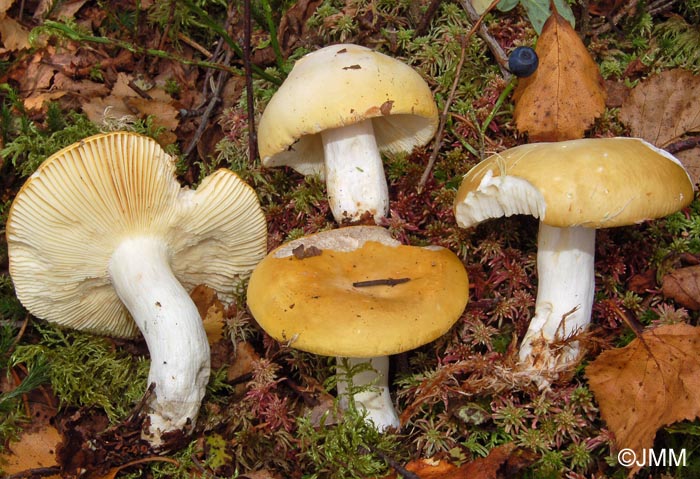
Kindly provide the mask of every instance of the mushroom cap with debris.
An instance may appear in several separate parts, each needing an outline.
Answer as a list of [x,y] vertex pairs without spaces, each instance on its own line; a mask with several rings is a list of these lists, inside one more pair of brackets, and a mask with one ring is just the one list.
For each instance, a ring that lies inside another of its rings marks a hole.
[[239,284],[266,253],[266,223],[255,192],[231,171],[222,169],[204,179],[196,190],[181,187],[176,178],[174,160],[152,139],[125,131],[95,135],[70,146],[50,156],[25,183],[17,195],[10,210],[6,229],[11,275],[19,300],[35,316],[67,327],[113,336],[129,337],[137,335],[139,330],[111,284],[108,269],[112,253],[124,239],[141,236],[158,237],[167,243],[173,273],[188,291],[200,284],[206,284],[216,290],[224,300],[231,300]]
[[424,345],[446,333],[462,314],[468,300],[468,278],[463,264],[455,254],[446,248],[408,246],[400,244],[383,228],[375,226],[353,226],[318,233],[289,242],[272,251],[254,270],[248,288],[248,304],[255,319],[272,337],[295,348],[320,355],[364,358],[396,354]]
[[427,143],[437,130],[438,112],[431,90],[423,78],[411,67],[396,59],[361,46],[350,44],[339,44],[326,47],[311,53],[298,60],[285,81],[266,106],[258,128],[259,153],[265,166],[289,166],[303,174],[324,174],[324,154],[320,131],[338,128],[371,119],[379,150],[388,153],[410,152],[414,147]]

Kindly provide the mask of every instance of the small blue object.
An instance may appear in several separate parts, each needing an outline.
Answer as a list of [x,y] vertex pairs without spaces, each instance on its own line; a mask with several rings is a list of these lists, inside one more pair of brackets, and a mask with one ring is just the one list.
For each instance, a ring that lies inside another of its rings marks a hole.
[[537,54],[532,48],[521,46],[515,48],[508,57],[508,67],[511,73],[519,77],[527,77],[533,74],[537,69],[539,61]]

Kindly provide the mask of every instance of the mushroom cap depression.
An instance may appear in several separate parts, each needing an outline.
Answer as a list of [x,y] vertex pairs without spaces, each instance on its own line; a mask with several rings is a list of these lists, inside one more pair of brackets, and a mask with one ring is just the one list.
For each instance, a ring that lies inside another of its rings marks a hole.
[[135,336],[138,329],[112,287],[108,271],[111,254],[123,239],[142,236],[162,238],[168,244],[173,273],[188,291],[198,284],[208,284],[225,299],[231,299],[238,283],[247,276],[266,252],[266,223],[255,192],[230,170],[219,170],[203,180],[196,190],[182,188],[176,179],[174,160],[152,139],[132,133],[116,132],[96,135],[70,146],[49,157],[25,183],[12,204],[6,227],[11,276],[19,299],[26,308],[37,317],[69,327],[114,336]]
[[320,132],[371,119],[379,151],[390,153],[409,152],[416,146],[426,144],[437,130],[438,111],[430,89],[419,73],[409,66],[396,59],[361,46],[349,44],[340,44],[326,47],[306,55],[296,62],[288,77],[266,106],[258,128],[259,153],[265,166],[289,166],[304,174],[324,174],[324,154]]
[[679,210],[688,205],[694,197],[692,181],[680,162],[670,154],[640,139],[621,138],[583,139],[549,143],[524,144],[493,155],[479,163],[465,175],[455,201],[455,215],[460,226],[469,227],[490,218],[520,214],[528,214],[538,218],[545,224],[556,227],[579,226],[593,228],[613,227],[639,223],[645,220],[662,217]]
[[[460,317],[466,305],[468,296],[468,279],[464,266],[454,253],[445,248],[405,246],[393,239],[384,228],[373,226],[354,226],[323,232],[289,242],[276,249],[257,265],[251,277],[248,290],[248,304],[254,317],[267,333],[279,341],[290,342],[292,347],[320,355],[364,358],[395,354],[421,346],[443,335]],[[385,284],[364,287],[360,282],[395,279],[395,285]]]

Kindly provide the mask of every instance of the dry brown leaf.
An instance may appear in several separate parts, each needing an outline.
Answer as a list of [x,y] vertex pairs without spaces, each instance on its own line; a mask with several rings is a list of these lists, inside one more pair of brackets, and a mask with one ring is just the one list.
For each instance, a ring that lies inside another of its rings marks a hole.
[[[61,441],[61,437],[58,431],[52,426],[48,426],[43,429],[35,432],[27,433],[23,434],[18,442],[11,443],[9,449],[9,453],[0,455],[0,460],[4,472],[8,474],[12,474],[31,469],[52,467],[57,465],[55,454],[57,444]],[[58,475],[49,477],[60,477]]]
[[124,98],[125,104],[133,111],[137,112],[140,117],[153,116],[153,122],[155,126],[163,127],[171,131],[175,130],[179,123],[178,117],[180,112],[170,104],[160,100],[142,98],[138,98]]
[[[494,448],[489,452],[488,456],[477,459],[471,462],[458,467],[446,461],[434,459],[421,459],[412,461],[407,464],[405,469],[416,474],[422,479],[496,479],[500,468],[508,461],[515,449],[514,444],[509,443]],[[398,476],[394,473],[384,479],[394,479]]]
[[52,80],[56,72],[56,68],[43,62],[43,57],[39,54],[33,55],[33,57],[27,68],[25,75],[20,81],[20,91],[26,94],[39,90],[45,90],[49,88]]
[[173,133],[179,124],[179,110],[172,105],[173,99],[160,87],[152,88],[145,93],[151,98],[142,98],[129,84],[134,78],[126,73],[120,72],[110,94],[104,97],[93,97],[81,106],[85,114],[91,121],[99,124],[106,123],[118,123],[125,120],[129,122],[136,118],[142,119],[150,115],[153,119],[154,126],[162,127],[166,130],[156,139],[162,146],[166,146],[176,141],[177,137]]
[[598,67],[572,27],[562,16],[554,11],[545,24],[535,50],[539,57],[539,66],[533,75],[520,79],[514,93],[515,108],[514,118],[519,131],[528,133],[531,141],[559,141],[582,138],[585,131],[605,109],[605,91]]
[[255,350],[251,344],[247,342],[238,342],[236,345],[236,351],[235,360],[228,366],[227,373],[227,381],[236,381],[245,375],[250,373],[254,370],[254,366],[260,359],[260,355]]
[[[700,328],[682,324],[662,326],[644,333],[624,348],[609,350],[602,353],[586,369],[586,376],[600,408],[601,416],[615,435],[618,448],[630,448],[639,454],[652,447],[657,430],[664,426],[683,420],[692,420],[700,415],[700,395],[696,393],[700,387]],[[638,470],[639,465],[630,468],[630,476]]]
[[3,51],[15,51],[30,48],[29,35],[29,31],[17,21],[9,17],[4,17],[4,13],[0,19],[0,37],[4,46]]
[[91,122],[99,124],[122,121],[126,119],[132,122],[136,117],[125,104],[122,98],[117,97],[113,95],[109,95],[103,98],[99,97],[93,97],[87,102],[81,105],[83,111]]
[[195,287],[190,294],[190,295],[198,310],[201,318],[210,344],[217,342],[223,337],[224,317],[224,307],[214,289],[202,284]]
[[620,112],[620,120],[628,126],[633,136],[642,138],[662,148],[678,139],[686,133],[700,131],[700,77],[688,71],[676,69],[663,72],[653,76],[636,86],[622,106]]
[[23,100],[23,105],[27,111],[40,111],[42,108],[45,102],[52,101],[62,97],[67,93],[64,91],[52,91],[50,92],[36,92],[31,94]]
[[694,185],[700,184],[700,147],[693,148],[675,153],[675,155],[682,163],[689,175]]
[[700,310],[700,266],[696,265],[677,269],[665,275],[662,281],[662,291],[665,296],[674,300],[683,306],[692,310]]
[[10,7],[14,4],[14,0],[0,0],[0,14],[5,14]]
[[[52,2],[50,10],[50,17],[57,20],[60,19],[72,19],[75,15],[83,6],[88,0],[67,0],[69,1],[56,2]],[[35,16],[36,19],[36,13]]]
[[96,96],[103,96],[109,93],[108,87],[103,83],[94,82],[90,80],[75,80],[61,72],[57,72],[53,78],[53,90],[57,91],[66,92],[77,93],[84,97],[89,98]]

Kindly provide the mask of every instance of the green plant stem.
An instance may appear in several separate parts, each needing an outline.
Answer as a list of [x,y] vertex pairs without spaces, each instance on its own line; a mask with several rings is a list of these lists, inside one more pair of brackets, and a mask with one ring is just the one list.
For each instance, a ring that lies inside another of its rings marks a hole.
[[275,54],[276,62],[278,67],[281,71],[285,71],[285,63],[283,54],[277,38],[277,29],[272,17],[272,9],[269,0],[261,0],[262,5],[267,28],[270,36],[270,44]]
[[505,99],[509,96],[511,92],[514,88],[516,83],[516,78],[514,75],[499,96],[494,105],[491,111],[485,120],[482,124],[480,128],[480,134],[483,138],[488,127],[498,113]]

